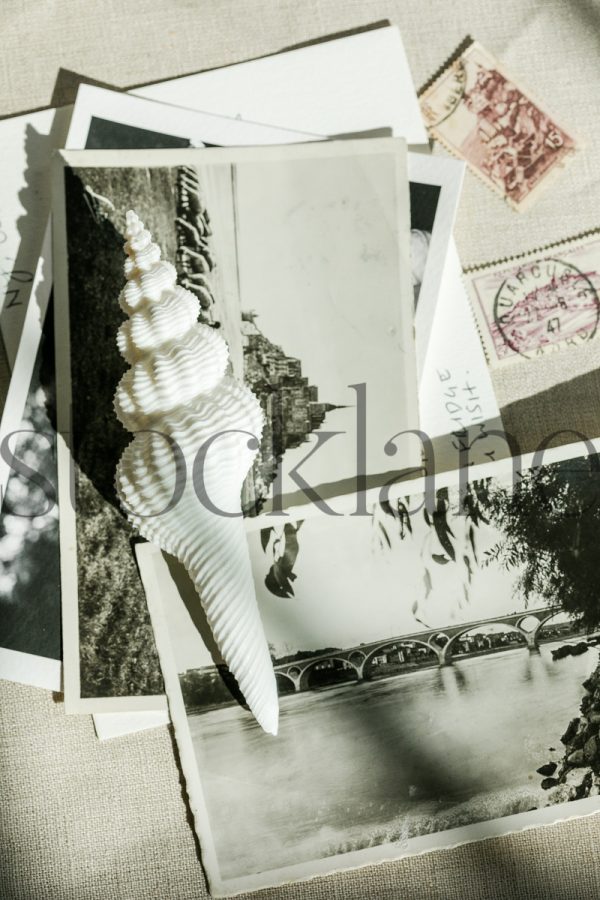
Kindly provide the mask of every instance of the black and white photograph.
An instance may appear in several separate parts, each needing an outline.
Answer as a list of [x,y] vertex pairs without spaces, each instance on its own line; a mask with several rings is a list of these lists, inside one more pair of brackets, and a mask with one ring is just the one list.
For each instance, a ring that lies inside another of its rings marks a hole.
[[276,740],[264,733],[236,697],[235,687],[203,638],[202,614],[194,590],[179,564],[148,544],[137,547],[200,843],[213,894],[222,895],[422,851],[596,810],[600,804],[600,758],[596,721],[584,715],[599,684],[600,619],[595,590],[596,533],[600,519],[600,457],[594,454],[523,469],[514,485],[509,476],[487,476],[462,486],[439,487],[431,496],[411,495],[377,505],[369,516],[339,518],[312,516],[248,533],[256,590],[280,694],[280,731]]
[[[50,204],[50,186],[49,165],[52,151],[64,143],[69,121],[68,109],[45,109],[0,120],[0,142],[3,153],[3,177],[0,184],[0,363],[2,389],[0,428],[3,439],[20,429],[29,392],[43,324],[52,286],[50,229],[48,223]],[[3,456],[0,460],[0,496],[4,497],[11,470]]]
[[40,343],[20,428],[8,436],[8,451],[14,458],[0,510],[0,618],[2,622],[0,633],[0,677],[17,680],[57,691],[61,691],[61,626],[58,509],[56,498],[56,465],[54,415],[54,345],[51,315],[48,315]]
[[[14,368],[31,301],[43,312],[51,287],[51,281],[39,258],[43,256],[45,265],[49,265],[49,245],[45,245],[44,240],[51,202],[50,191],[49,163],[53,150],[63,146],[69,126],[69,110],[64,108],[42,110],[0,120],[0,139],[3,157],[3,177],[0,182],[0,331],[5,358],[11,372]],[[19,421],[22,414],[31,371],[28,378],[18,376],[19,388],[25,393],[20,397]],[[13,395],[16,388],[11,385]]]
[[[55,210],[56,244],[65,247],[65,267],[55,273],[59,420],[72,435],[76,477],[75,509],[61,515],[65,653],[65,693],[69,709],[97,712],[155,708],[163,685],[159,669],[151,664],[153,641],[131,546],[132,532],[121,512],[114,491],[114,467],[130,437],[114,415],[113,395],[125,368],[115,338],[123,317],[117,301],[123,286],[125,212],[134,205],[162,248],[163,258],[175,262],[180,284],[198,296],[202,320],[226,338],[234,373],[244,378],[262,405],[266,420],[259,454],[242,495],[246,515],[265,513],[273,503],[274,485],[285,496],[293,482],[289,472],[309,455],[321,431],[334,434],[303,466],[302,477],[324,495],[351,494],[357,486],[357,421],[360,384],[369,392],[365,413],[369,438],[360,474],[382,484],[394,470],[419,467],[418,442],[398,439],[398,462],[384,452],[386,440],[417,422],[416,371],[412,334],[413,300],[409,256],[409,197],[404,143],[393,139],[230,151],[213,150],[152,151],[143,151],[65,153],[66,165],[57,169],[57,197],[64,197],[64,212]],[[69,457],[59,440],[59,492],[68,504]],[[111,645],[102,640],[103,627],[110,627]]]

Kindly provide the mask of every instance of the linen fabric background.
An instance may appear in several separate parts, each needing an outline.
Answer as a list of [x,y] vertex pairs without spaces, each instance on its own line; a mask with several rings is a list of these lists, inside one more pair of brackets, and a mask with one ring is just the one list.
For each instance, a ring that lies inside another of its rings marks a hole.
[[[0,117],[71,100],[76,80],[58,76],[60,67],[123,88],[253,58],[320,37],[387,19],[400,27],[417,88],[427,80],[468,33],[479,40],[548,106],[548,111],[585,141],[585,149],[529,213],[517,214],[468,172],[455,231],[463,265],[478,263],[525,251],[600,225],[600,118],[597,112],[597,88],[600,83],[600,3],[590,0],[396,0],[237,0],[138,0],[132,5],[113,0],[1,0]],[[114,900],[204,898],[207,894],[171,733],[166,727],[100,744],[89,717],[65,717],[60,698],[35,689],[0,681],[0,738],[1,804],[0,897]],[[579,900],[600,896],[600,817],[595,816],[259,893],[255,897],[303,900],[385,898],[420,900],[488,898]],[[581,410],[600,410],[600,390],[592,377],[580,395]],[[536,401],[525,410],[533,433],[546,430],[544,404]],[[515,396],[522,373],[495,380],[500,399]],[[572,378],[571,364],[565,355],[563,378]]]

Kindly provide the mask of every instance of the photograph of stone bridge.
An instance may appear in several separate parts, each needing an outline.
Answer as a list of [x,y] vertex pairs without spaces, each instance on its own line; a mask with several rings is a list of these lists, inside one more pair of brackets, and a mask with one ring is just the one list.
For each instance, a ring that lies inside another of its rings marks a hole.
[[[521,645],[531,651],[536,651],[543,636],[543,629],[560,611],[555,607],[548,606],[440,628],[434,628],[344,649],[325,653],[281,663],[274,666],[280,688],[287,692],[298,692],[312,689],[311,676],[320,669],[336,669],[347,676],[339,681],[355,680],[360,681],[371,679],[387,651],[394,650],[397,656],[396,668],[400,669],[407,658],[407,648],[414,648],[418,651],[422,664],[445,666],[452,665],[454,655],[477,654]],[[488,626],[503,626],[503,630],[494,634],[501,640],[495,645],[485,631]],[[571,632],[571,623],[561,624],[560,633]],[[473,640],[464,640],[474,631]]]

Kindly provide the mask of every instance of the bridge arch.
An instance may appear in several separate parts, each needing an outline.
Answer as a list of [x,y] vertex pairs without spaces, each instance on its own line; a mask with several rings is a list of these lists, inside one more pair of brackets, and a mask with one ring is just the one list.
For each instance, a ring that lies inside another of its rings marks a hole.
[[296,682],[289,674],[280,671],[276,671],[275,674],[277,685],[278,693],[283,694],[296,692],[299,688]]
[[548,622],[552,619],[559,615],[568,615],[564,610],[556,608],[551,612],[544,616],[539,619],[540,623],[540,627],[542,627]]
[[[546,615],[540,618],[540,628],[542,628],[549,622],[553,619],[560,615],[564,615],[570,618],[567,613],[563,610],[559,609],[554,609],[553,611]],[[569,620],[572,621],[572,619]]]
[[361,679],[361,673],[358,668],[348,657],[331,655],[333,656],[326,656],[311,660],[307,666],[302,669],[299,679],[299,690],[307,690],[309,687],[309,681],[311,673],[321,664],[331,662],[337,662],[342,663],[342,668],[346,669],[349,668],[353,670],[357,681]]
[[366,658],[367,654],[364,650],[360,649],[355,649],[348,653],[348,661],[352,663],[357,669],[360,669],[364,662]]
[[450,639],[449,635],[444,631],[437,631],[431,634],[430,638],[428,639],[428,643],[433,646],[440,648],[446,645]]
[[[441,650],[441,661],[442,665],[449,664],[454,651],[454,648],[460,639],[470,632],[482,627],[480,624],[471,624],[453,634],[446,644]],[[527,646],[531,646],[530,634],[516,624],[512,624],[501,620],[496,622],[492,621],[484,623],[487,625],[500,625],[506,630],[517,634],[525,640]],[[536,635],[532,635],[532,640]]]
[[383,642],[376,647],[372,648],[365,656],[362,666],[359,673],[360,677],[364,678],[367,669],[377,655],[388,648],[413,645],[423,647],[428,650],[437,661],[440,662],[440,657],[441,649],[423,640],[409,638],[405,640],[399,639],[394,639]]
[[[516,620],[515,625],[524,632],[534,632],[538,630],[542,621],[539,614],[532,612],[523,612],[525,613]],[[526,628],[523,623],[528,620],[533,620],[535,623],[532,628]]]
[[536,631],[536,636],[539,636],[545,627],[554,619],[558,616],[565,616],[569,622],[569,623],[573,624],[573,619],[563,610],[558,608],[554,608],[552,612],[540,618],[540,623]]

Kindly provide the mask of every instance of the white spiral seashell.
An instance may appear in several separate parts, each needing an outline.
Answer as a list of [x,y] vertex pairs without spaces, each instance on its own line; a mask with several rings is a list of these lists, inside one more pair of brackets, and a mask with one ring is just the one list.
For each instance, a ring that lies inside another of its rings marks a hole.
[[246,537],[241,512],[241,487],[256,454],[263,425],[261,406],[248,388],[227,374],[228,346],[215,330],[197,322],[199,303],[192,293],[177,285],[175,267],[160,260],[160,251],[135,213],[127,212],[125,272],[128,280],[119,300],[129,318],[118,331],[118,348],[130,366],[115,391],[115,411],[122,424],[136,436],[126,448],[117,467],[116,488],[127,517],[139,533],[179,559],[192,577],[219,649],[255,717],[266,732],[278,733],[278,702],[275,676],[257,605]]

